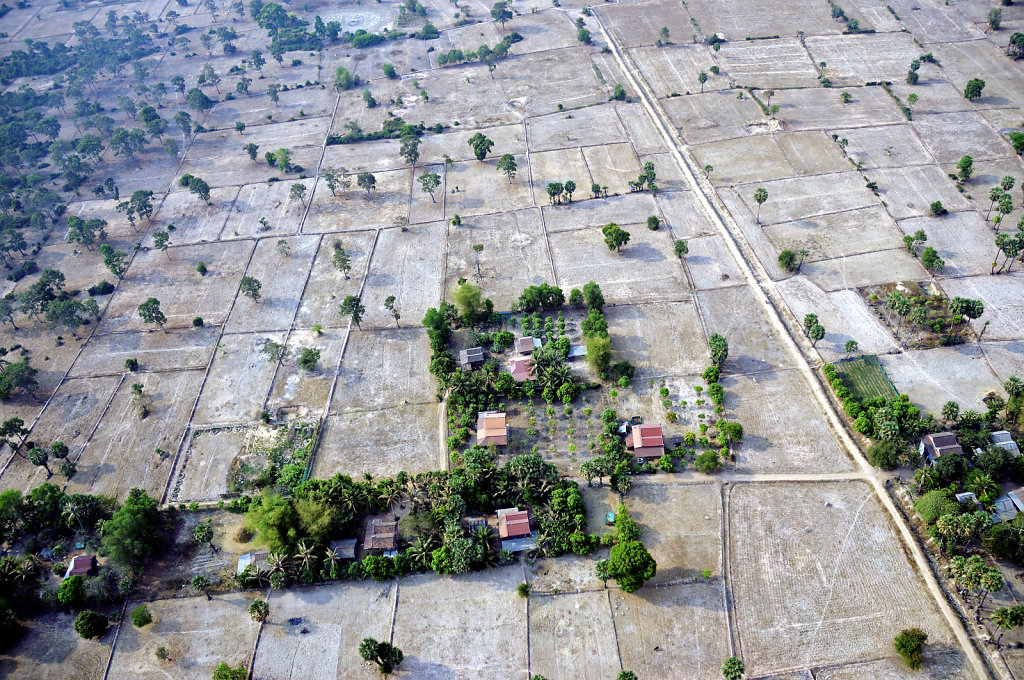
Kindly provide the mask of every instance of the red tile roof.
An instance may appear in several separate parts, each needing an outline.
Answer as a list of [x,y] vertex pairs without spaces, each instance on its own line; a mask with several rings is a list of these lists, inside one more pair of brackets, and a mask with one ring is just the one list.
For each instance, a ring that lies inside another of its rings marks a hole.
[[661,425],[657,424],[645,424],[632,426],[630,437],[631,441],[626,443],[634,448],[634,456],[641,458],[653,458],[662,456],[664,452],[664,443]]
[[506,413],[481,413],[477,423],[477,443],[482,446],[497,445],[503,446],[507,444],[508,429],[506,423]]
[[65,578],[75,575],[88,575],[95,566],[96,562],[95,556],[91,555],[79,555],[72,558],[65,575]]
[[528,510],[517,510],[501,513],[498,518],[499,537],[502,539],[517,538],[530,535],[530,527]]
[[516,357],[509,360],[511,376],[518,382],[523,382],[529,379],[535,379],[535,371],[530,358],[526,357]]
[[365,538],[364,547],[365,550],[393,550],[397,549],[397,537],[398,531],[396,522],[386,522],[382,520],[376,519],[373,520]]

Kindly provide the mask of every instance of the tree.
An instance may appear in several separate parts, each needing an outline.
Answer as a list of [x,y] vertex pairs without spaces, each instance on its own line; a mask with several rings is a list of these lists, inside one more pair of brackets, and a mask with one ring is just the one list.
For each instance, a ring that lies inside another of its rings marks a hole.
[[505,23],[513,18],[513,14],[508,7],[508,0],[500,2],[495,2],[491,9],[490,14],[491,18],[501,24],[503,30]]
[[385,310],[390,311],[396,322],[396,327],[400,327],[400,315],[399,311],[396,307],[396,298],[394,295],[390,295],[385,298],[383,306]]
[[0,322],[9,323],[12,325],[13,330],[17,331],[18,329],[14,321],[14,314],[16,310],[16,306],[15,304],[16,298],[4,296],[5,297],[0,298]]
[[937,251],[933,247],[929,246],[924,249],[921,254],[921,262],[923,267],[933,275],[944,267],[944,260],[939,256]]
[[1020,32],[1015,32],[1011,37],[1006,48],[1006,54],[1015,60],[1024,58],[1024,33]]
[[334,197],[337,188],[341,187],[345,190],[350,187],[351,183],[347,177],[348,173],[347,169],[343,167],[322,167],[320,173]]
[[108,620],[104,615],[88,610],[84,610],[78,614],[74,622],[73,627],[76,633],[84,639],[100,638],[106,630],[108,626]]
[[736,657],[732,656],[725,659],[721,667],[721,673],[726,680],[741,680],[745,670],[745,666],[742,660]]
[[688,242],[685,240],[676,240],[674,243],[674,253],[676,257],[681,259],[688,254]]
[[250,58],[250,64],[259,71],[261,77],[263,76],[262,67],[267,63],[260,50],[257,49],[252,51]]
[[214,106],[214,100],[210,99],[203,91],[198,88],[191,88],[185,95],[186,101],[191,109],[203,112],[207,111]]
[[307,191],[307,188],[305,184],[299,182],[291,184],[289,195],[290,200],[299,200],[305,208],[305,195]]
[[990,616],[992,623],[998,628],[1000,632],[995,642],[996,648],[999,649],[1001,639],[1005,632],[1024,624],[1024,606],[1018,605],[1011,607],[999,607],[994,610]]
[[778,258],[778,263],[781,268],[789,272],[795,272],[797,269],[797,260],[796,253],[787,249],[780,252]]
[[619,251],[621,247],[627,244],[630,239],[630,234],[614,223],[609,223],[602,228],[602,232],[604,236],[604,241],[610,250]]
[[419,137],[413,134],[404,134],[400,139],[400,148],[399,155],[403,158],[414,168],[419,156],[418,148],[420,143]]
[[208,206],[210,203],[210,187],[206,181],[196,176],[187,173],[180,178],[179,183],[180,186],[187,187],[190,192],[202,198]]
[[758,224],[760,224],[760,211],[761,205],[767,201],[768,197],[768,192],[763,188],[757,188],[754,193],[753,197],[758,206],[757,215],[756,219]]
[[258,152],[260,146],[256,144],[251,142],[246,144],[242,147],[246,152],[250,159],[255,162]]
[[248,676],[248,671],[244,666],[240,665],[237,667],[233,668],[223,661],[215,669],[212,676],[212,680],[247,680]]
[[0,366],[0,400],[6,399],[19,390],[26,391],[30,393],[39,385],[36,377],[38,370],[30,366],[27,359],[21,361]]
[[240,287],[239,289],[242,294],[249,298],[255,303],[259,302],[261,295],[261,282],[254,277],[248,276],[243,276],[240,282]]
[[981,97],[985,85],[985,81],[981,79],[970,79],[965,87],[963,97],[969,100],[973,100]]
[[334,251],[332,259],[332,264],[338,271],[342,272],[346,281],[349,277],[348,274],[351,269],[351,259],[349,255],[342,247],[340,242],[336,241],[334,244]]
[[315,348],[307,347],[303,348],[297,361],[297,364],[300,368],[309,372],[313,372],[316,370],[321,354],[320,350]]
[[455,289],[452,295],[452,300],[462,316],[468,323],[478,317],[484,308],[482,293],[480,288],[466,281],[462,281]]
[[[606,585],[606,582],[612,578],[610,571],[609,561],[607,559],[597,560],[594,566],[594,573],[595,577],[602,581],[603,585]],[[588,463],[592,463],[592,461],[588,461]]]
[[384,74],[388,79],[398,79],[398,75],[395,68],[393,64],[387,63],[383,63],[381,67]]
[[144,323],[157,325],[166,333],[164,326],[167,322],[167,318],[160,309],[160,303],[158,299],[154,297],[150,297],[138,306],[138,312]]
[[27,456],[28,459],[33,465],[46,468],[48,478],[52,476],[52,472],[49,468],[48,465],[49,454],[46,449],[38,446],[34,446],[28,451]]
[[943,419],[950,423],[954,423],[958,420],[960,412],[960,407],[957,402],[950,400],[943,405],[941,412]]
[[175,114],[174,119],[175,122],[181,131],[183,136],[183,141],[187,141],[187,138],[191,136],[192,132],[192,120],[190,114],[186,111],[180,111]]
[[139,570],[161,540],[158,530],[160,515],[158,501],[148,496],[142,489],[133,488],[122,506],[115,511],[110,519],[104,522],[102,532],[105,547],[112,563],[125,568]]
[[133,609],[130,614],[133,625],[137,628],[141,628],[152,623],[153,619],[148,607],[144,604],[142,604]]
[[846,341],[844,347],[844,351],[849,354],[851,354],[858,351],[859,347],[859,343],[855,340],[851,340]]
[[362,317],[366,310],[359,297],[354,295],[348,295],[339,306],[339,313],[343,316],[349,316],[352,322],[356,324],[357,328],[361,330],[360,324]]
[[264,600],[257,598],[249,606],[248,611],[253,620],[261,623],[266,621],[269,617],[270,611],[269,604]]
[[436,202],[434,195],[434,191],[440,186],[441,180],[440,176],[436,173],[423,173],[418,179],[421,185],[421,190],[431,195],[432,202]]
[[569,203],[573,202],[572,201],[572,195],[575,191],[577,187],[573,180],[568,180],[564,183],[563,188],[564,192],[566,195]]
[[633,671],[627,670],[621,670],[617,675],[615,680],[638,680],[637,675]]
[[504,154],[499,159],[497,163],[497,170],[507,175],[507,177],[510,185],[517,172],[517,163],[514,156],[511,154]]
[[477,276],[480,277],[480,264],[479,259],[480,253],[482,253],[484,249],[484,244],[473,244],[472,248],[476,255],[476,264]]
[[708,76],[706,72],[701,71],[698,75],[698,81],[700,85],[701,89],[701,93],[703,93],[704,85],[708,81]]
[[213,531],[211,525],[205,522],[201,522],[193,528],[192,535],[194,543],[202,544],[206,543],[212,545]]
[[98,303],[92,298],[84,302],[72,299],[63,300],[59,299],[49,303],[46,312],[46,319],[53,327],[60,326],[66,327],[74,337],[78,337],[76,332],[77,328],[89,321],[89,317],[99,318],[100,314]]
[[725,362],[728,356],[728,344],[725,338],[718,334],[714,334],[709,337],[709,344],[711,360],[714,365],[721,367]]
[[825,328],[819,323],[815,323],[808,331],[808,335],[812,340],[812,347],[816,345],[817,341],[821,340],[826,334]]
[[973,172],[973,158],[969,155],[965,155],[957,162],[957,174],[960,181],[963,182],[967,181],[971,176]]
[[387,642],[380,642],[368,637],[363,640],[359,647],[360,656],[366,661],[376,663],[380,673],[385,675],[389,674],[402,663],[404,656],[400,649]]
[[290,171],[292,166],[291,161],[291,157],[292,153],[290,149],[284,148],[280,148],[272,152],[273,163],[282,173],[286,173]]
[[335,73],[334,87],[339,90],[348,90],[358,85],[360,81],[358,77],[353,75],[348,69],[342,66],[338,66]]
[[477,132],[468,140],[468,144],[473,150],[475,156],[478,161],[483,161],[493,146],[493,141],[489,139],[481,133]]
[[357,186],[366,190],[368,199],[370,198],[371,192],[375,187],[376,183],[376,178],[372,173],[364,172],[357,175]]
[[1002,18],[1002,10],[999,8],[992,8],[987,15],[987,22],[992,31],[998,31],[1000,27]]
[[627,540],[619,543],[612,548],[609,557],[609,572],[621,587],[624,592],[631,593],[641,588],[645,582],[656,575],[657,567],[655,560],[650,555],[643,543],[637,540]]
[[154,248],[163,251],[170,260],[168,249],[169,245],[169,233],[165,231],[158,231],[153,233],[154,241]]
[[928,635],[919,628],[903,629],[894,639],[894,646],[897,651],[911,670],[916,670],[920,669],[923,662],[923,651]]

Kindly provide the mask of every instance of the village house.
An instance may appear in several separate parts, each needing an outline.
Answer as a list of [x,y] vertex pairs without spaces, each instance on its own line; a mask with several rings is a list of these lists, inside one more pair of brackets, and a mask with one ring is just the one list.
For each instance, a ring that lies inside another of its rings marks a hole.
[[963,451],[956,439],[955,435],[950,432],[942,432],[934,434],[929,434],[922,437],[919,447],[920,454],[925,458],[929,465],[934,466],[935,462],[943,455],[956,454],[963,454]]
[[661,424],[639,424],[632,426],[626,438],[625,444],[627,449],[631,449],[635,458],[648,460],[660,458],[664,453],[664,442]]
[[488,446],[492,445],[503,446],[507,445],[508,431],[505,412],[489,412],[479,412],[477,423],[477,444],[481,446]]

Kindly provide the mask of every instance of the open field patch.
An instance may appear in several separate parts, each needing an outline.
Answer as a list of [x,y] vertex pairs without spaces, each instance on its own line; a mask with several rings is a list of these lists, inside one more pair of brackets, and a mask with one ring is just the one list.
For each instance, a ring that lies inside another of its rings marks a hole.
[[581,680],[602,680],[615,675],[621,668],[608,591],[598,591],[531,598],[529,616],[530,638],[530,672],[553,678],[572,676]]
[[947,401],[957,401],[965,411],[972,409],[980,412],[987,409],[981,399],[991,390],[999,390],[1002,382],[991,371],[975,345],[968,344],[951,347],[943,347],[926,350],[908,350],[898,354],[880,356],[879,359],[891,381],[900,393],[907,394],[913,402],[926,411],[939,415],[942,407]]
[[606,307],[604,311],[608,323],[615,360],[628,360],[636,367],[638,376],[651,377],[669,375],[686,375],[699,374],[708,364],[707,347],[696,306],[692,300],[686,301]]

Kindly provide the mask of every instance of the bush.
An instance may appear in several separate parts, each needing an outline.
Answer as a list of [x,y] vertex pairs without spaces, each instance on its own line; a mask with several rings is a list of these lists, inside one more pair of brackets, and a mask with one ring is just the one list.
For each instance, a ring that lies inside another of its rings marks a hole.
[[884,470],[892,470],[897,466],[898,460],[899,448],[895,442],[880,441],[871,445],[866,452],[866,456],[869,462],[874,466]]
[[925,642],[927,641],[928,635],[919,628],[911,628],[902,630],[894,639],[894,647],[906,663],[911,670],[916,670],[921,668],[923,661],[923,650]]
[[930,211],[933,216],[941,216],[947,214],[948,210],[942,205],[941,201],[936,201],[930,204]]
[[195,317],[192,321],[192,326],[197,328],[205,326],[204,325],[204,321],[202,317]]
[[151,614],[147,606],[143,604],[132,610],[130,616],[133,623],[137,628],[141,628],[153,622]]
[[81,575],[73,575],[64,580],[61,584],[57,594],[57,598],[60,603],[65,604],[74,609],[80,607],[85,599],[84,580]]
[[713,450],[708,450],[698,455],[694,463],[694,467],[700,472],[707,474],[712,474],[722,467],[722,463],[717,452]]
[[524,582],[525,583],[520,583],[517,587],[517,594],[522,598],[527,598],[530,594],[530,588],[529,584]]
[[959,514],[959,505],[951,496],[950,492],[946,489],[936,489],[923,495],[915,504],[915,508],[924,523],[931,525],[940,517],[947,514]]
[[84,610],[78,614],[74,622],[73,627],[76,633],[84,639],[91,639],[100,637],[105,631],[108,625],[107,617],[101,614],[88,610]]
[[114,285],[103,279],[101,282],[89,288],[87,292],[91,296],[107,295],[114,291]]

